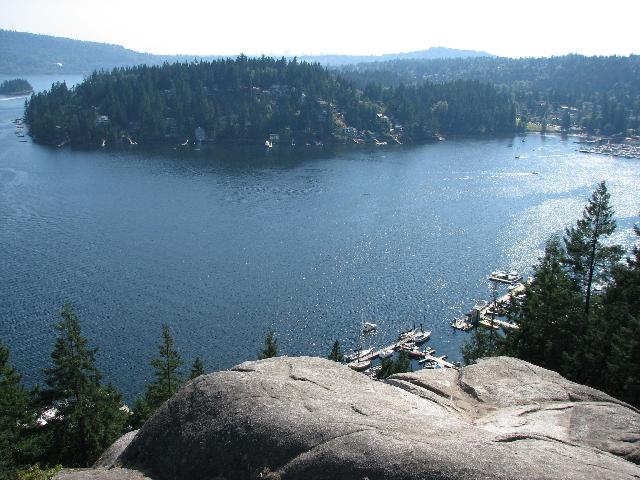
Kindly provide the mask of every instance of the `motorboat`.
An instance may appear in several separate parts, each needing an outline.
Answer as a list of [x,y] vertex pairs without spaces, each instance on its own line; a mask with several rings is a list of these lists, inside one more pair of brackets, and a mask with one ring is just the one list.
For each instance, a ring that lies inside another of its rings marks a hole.
[[373,332],[377,330],[377,324],[368,322],[365,322],[363,325],[363,333],[369,333]]
[[416,344],[420,344],[425,342],[428,341],[431,335],[431,331],[420,331],[416,333],[414,337],[414,341]]
[[366,348],[368,349],[359,350],[349,355],[345,356],[345,360],[349,362],[355,361],[362,358],[366,357],[372,354],[373,352],[373,348]]
[[362,372],[371,366],[371,360],[356,360],[356,361],[348,363],[347,365],[351,370],[355,370],[357,372]]
[[472,329],[473,328],[473,324],[469,323],[463,316],[463,318],[459,318],[454,320],[450,323],[451,327],[462,331],[467,331]]
[[356,371],[363,371],[367,369],[371,366],[371,361],[369,360],[365,360],[367,361],[356,361],[348,363],[348,367]]

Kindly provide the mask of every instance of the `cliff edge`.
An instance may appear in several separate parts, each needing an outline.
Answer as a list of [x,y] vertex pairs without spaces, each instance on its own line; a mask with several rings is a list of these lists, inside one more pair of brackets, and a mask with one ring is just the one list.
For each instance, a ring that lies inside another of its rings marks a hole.
[[374,381],[339,364],[318,358],[280,357],[238,365],[230,370],[201,376],[187,384],[158,410],[139,432],[127,434],[109,449],[92,470],[62,472],[57,479],[253,479],[517,479],[640,479],[640,412],[600,391],[570,382],[555,373],[509,357],[490,358],[459,370],[426,370],[393,376],[385,382]]

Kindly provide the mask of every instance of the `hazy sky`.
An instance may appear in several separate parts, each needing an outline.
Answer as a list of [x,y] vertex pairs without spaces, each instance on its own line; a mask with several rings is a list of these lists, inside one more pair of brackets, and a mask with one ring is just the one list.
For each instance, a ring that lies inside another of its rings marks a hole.
[[574,52],[591,55],[640,53],[640,0],[579,1],[569,0],[464,0],[412,1],[390,0],[327,0],[310,2],[303,0],[210,0],[154,1],[144,0],[0,0],[0,28],[119,44],[135,50],[163,54],[278,54],[315,54],[324,53],[375,54],[413,51],[435,46],[480,50],[503,56],[545,56]]

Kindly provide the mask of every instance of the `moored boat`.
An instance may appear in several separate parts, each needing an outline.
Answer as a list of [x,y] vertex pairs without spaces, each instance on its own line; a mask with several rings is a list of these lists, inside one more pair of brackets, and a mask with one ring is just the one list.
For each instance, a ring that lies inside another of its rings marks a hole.
[[356,361],[357,360],[368,356],[372,354],[374,349],[370,348],[365,349],[356,351],[349,355],[345,356],[345,360],[348,362]]
[[367,369],[371,366],[371,361],[369,360],[365,360],[367,361],[354,361],[347,364],[349,368],[350,368],[356,371],[363,371]]
[[425,342],[428,341],[431,335],[431,331],[420,331],[415,334],[413,341],[417,344],[420,344]]

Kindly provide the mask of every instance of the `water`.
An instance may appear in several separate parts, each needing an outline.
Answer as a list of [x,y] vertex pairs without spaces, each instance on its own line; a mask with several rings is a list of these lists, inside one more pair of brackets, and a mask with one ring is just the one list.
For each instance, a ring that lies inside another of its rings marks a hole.
[[[115,382],[129,401],[150,377],[149,359],[156,354],[162,323],[169,323],[186,364],[201,355],[209,372],[255,358],[270,326],[276,331],[281,353],[291,355],[327,355],[335,338],[348,347],[356,345],[362,317],[379,325],[380,332],[370,340],[379,345],[396,337],[398,331],[422,323],[434,332],[429,344],[455,361],[467,334],[451,330],[448,323],[490,294],[486,274],[496,269],[531,270],[548,237],[574,222],[598,181],[606,178],[619,219],[616,241],[629,245],[633,240],[631,228],[640,210],[640,161],[576,153],[571,139],[543,137],[454,140],[429,145],[323,149],[301,146],[264,151],[253,147],[218,147],[189,152],[156,147],[93,151],[48,148],[18,141],[10,120],[21,115],[23,99],[0,101],[0,338],[12,348],[13,360],[30,384],[42,380],[40,369],[48,365],[53,339],[52,326],[64,301],[72,302],[82,321],[83,333],[99,348],[98,363],[106,378]],[[39,89],[49,85],[52,78],[28,79]],[[80,78],[67,78],[68,85]]]

